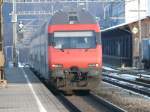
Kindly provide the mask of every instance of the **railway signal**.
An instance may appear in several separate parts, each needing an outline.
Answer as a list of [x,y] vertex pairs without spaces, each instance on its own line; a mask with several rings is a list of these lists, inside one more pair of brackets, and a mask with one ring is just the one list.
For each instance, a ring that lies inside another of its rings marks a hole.
[[16,6],[16,2],[17,1],[13,0],[13,5],[12,16],[13,30],[13,61],[14,67],[17,67],[17,60],[16,57],[17,59],[16,50],[16,44],[17,34],[16,27],[17,19]]
[[18,27],[18,33],[23,33],[24,29],[24,25],[23,25],[22,21],[20,21]]

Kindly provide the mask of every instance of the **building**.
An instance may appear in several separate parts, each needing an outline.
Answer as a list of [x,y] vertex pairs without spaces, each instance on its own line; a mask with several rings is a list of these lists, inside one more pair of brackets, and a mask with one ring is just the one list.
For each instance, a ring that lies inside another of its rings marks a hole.
[[101,18],[100,22],[102,26],[103,29],[117,25],[125,22],[125,0],[121,0],[117,2],[111,2],[103,3],[103,18]]
[[120,24],[120,25],[109,28],[106,29],[102,31],[102,35],[103,51],[103,59],[104,63],[111,65],[117,66],[121,66],[122,65],[140,68],[143,68],[143,66],[146,68],[150,68],[150,49],[149,51],[150,45],[150,17],[146,17],[142,19],[141,20],[141,41],[139,35],[139,31],[135,32],[133,32],[133,28],[135,27],[138,28],[138,25],[139,21],[137,20],[133,22]]
[[[125,3],[125,22],[127,23],[138,20],[138,19],[143,18],[144,18],[150,15],[150,0],[132,0]],[[140,17],[138,17],[138,9],[140,13]]]
[[[109,2],[104,4],[103,7],[103,12],[104,12],[102,20],[101,18],[101,23],[104,29],[110,27],[115,26],[122,23],[129,23],[135,21],[139,19],[146,18],[144,17],[150,16],[150,0],[123,0],[119,2]],[[138,10],[140,10],[139,13],[140,11],[140,16],[138,16]],[[140,6],[139,4],[140,2]],[[141,7],[138,7],[139,6]]]

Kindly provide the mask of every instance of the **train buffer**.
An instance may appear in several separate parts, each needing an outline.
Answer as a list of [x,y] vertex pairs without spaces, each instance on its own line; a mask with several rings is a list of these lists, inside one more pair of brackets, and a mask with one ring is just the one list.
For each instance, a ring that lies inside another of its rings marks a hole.
[[7,68],[5,71],[5,76],[7,80],[8,84],[7,83],[7,88],[0,88],[0,112],[68,112],[68,111],[59,101],[41,82],[27,67],[26,69],[20,68]]

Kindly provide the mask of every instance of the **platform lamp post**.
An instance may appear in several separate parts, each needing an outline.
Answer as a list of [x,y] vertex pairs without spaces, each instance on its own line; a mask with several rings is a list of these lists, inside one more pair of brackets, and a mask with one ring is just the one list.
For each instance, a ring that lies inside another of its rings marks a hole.
[[137,9],[138,15],[138,28],[134,26],[132,30],[133,35],[134,34],[137,34],[138,32],[139,40],[139,44],[138,42],[139,46],[139,61],[138,68],[142,68],[143,67],[142,64],[142,39],[141,30],[142,30],[141,26],[142,28],[141,23],[141,19],[140,15],[141,17],[140,12],[141,12],[140,7],[140,0],[138,0],[138,11]]
[[17,59],[16,56],[17,58],[16,53],[16,41],[17,35],[16,28],[17,20],[16,7],[16,2],[17,1],[13,0],[13,6],[12,17],[12,21],[11,21],[13,25],[13,61],[14,67],[17,67]]
[[140,10],[140,2],[142,1],[138,0],[138,21],[139,35],[139,68],[142,68],[142,41],[141,28],[141,23]]

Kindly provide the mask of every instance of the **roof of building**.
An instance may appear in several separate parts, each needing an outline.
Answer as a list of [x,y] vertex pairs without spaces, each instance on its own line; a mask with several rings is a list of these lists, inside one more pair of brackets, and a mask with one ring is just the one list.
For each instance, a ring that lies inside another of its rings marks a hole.
[[[138,22],[138,20],[136,20],[129,22],[120,24],[112,27],[107,28],[103,30],[100,31],[104,32],[109,31],[115,29],[127,26],[127,25],[132,24],[136,22]],[[141,18],[141,20],[146,20],[144,19],[150,18],[150,16],[146,16],[148,17]]]

